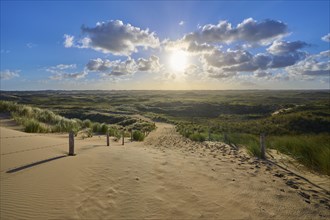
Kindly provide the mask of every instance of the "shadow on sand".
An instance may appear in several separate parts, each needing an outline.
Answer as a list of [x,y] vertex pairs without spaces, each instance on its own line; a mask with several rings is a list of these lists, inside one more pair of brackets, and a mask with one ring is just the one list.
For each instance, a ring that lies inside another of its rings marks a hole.
[[26,165],[12,169],[11,169],[5,172],[8,173],[14,173],[28,168],[42,164],[48,162],[59,159],[65,157],[67,157],[67,155],[60,155],[62,156],[58,156],[51,158],[47,159],[36,162]]

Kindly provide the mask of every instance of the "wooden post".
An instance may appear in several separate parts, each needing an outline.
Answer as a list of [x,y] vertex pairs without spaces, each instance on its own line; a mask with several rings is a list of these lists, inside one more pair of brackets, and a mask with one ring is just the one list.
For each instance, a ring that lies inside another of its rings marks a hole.
[[107,139],[107,146],[111,146],[110,145],[109,133],[108,131],[106,135]]
[[122,131],[122,145],[124,145],[124,128]]
[[69,156],[74,156],[74,132],[70,132],[69,135]]
[[265,135],[266,134],[262,133],[260,135],[260,145],[261,155],[261,159],[266,159],[265,152]]
[[133,129],[131,129],[131,142],[133,142]]

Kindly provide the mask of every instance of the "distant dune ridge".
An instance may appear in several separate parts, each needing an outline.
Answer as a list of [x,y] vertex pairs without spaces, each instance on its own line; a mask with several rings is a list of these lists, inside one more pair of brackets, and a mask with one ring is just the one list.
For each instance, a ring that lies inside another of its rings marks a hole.
[[[66,156],[68,149],[68,137],[64,134],[28,134],[0,126],[1,140],[1,219],[14,219],[18,218],[35,219],[141,219],[145,218],[168,219],[323,219],[329,218],[329,192],[313,185],[298,177],[267,162],[252,158],[242,151],[235,151],[227,145],[219,143],[196,143],[182,137],[175,132],[174,126],[163,123],[157,123],[157,129],[148,136],[144,143],[125,140],[125,146],[111,140],[111,146],[107,148],[104,136],[85,139],[76,138],[75,143],[77,156],[72,157]],[[309,175],[309,179],[315,181],[323,188],[329,186],[329,178]],[[49,159],[54,159],[11,173],[7,171]]]

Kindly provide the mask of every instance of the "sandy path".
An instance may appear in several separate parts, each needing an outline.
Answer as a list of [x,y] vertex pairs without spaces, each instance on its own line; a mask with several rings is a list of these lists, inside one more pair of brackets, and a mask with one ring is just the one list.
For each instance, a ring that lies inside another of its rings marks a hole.
[[[13,173],[7,173],[7,171],[31,163],[64,155],[67,150],[67,135],[51,135],[35,136],[0,127],[1,137],[1,219],[14,219],[18,218],[39,219],[176,219],[323,219],[330,217],[329,208],[329,197],[324,190],[315,187],[297,177],[270,164],[248,157],[243,152],[231,150],[229,146],[221,144],[197,144],[183,138],[176,133],[172,125],[157,123],[158,129],[150,134],[144,143],[128,142],[123,146],[112,141],[111,147],[106,147],[104,137],[95,137],[84,140],[76,139],[76,157],[64,157],[33,166]],[[54,144],[54,147],[43,147]]]

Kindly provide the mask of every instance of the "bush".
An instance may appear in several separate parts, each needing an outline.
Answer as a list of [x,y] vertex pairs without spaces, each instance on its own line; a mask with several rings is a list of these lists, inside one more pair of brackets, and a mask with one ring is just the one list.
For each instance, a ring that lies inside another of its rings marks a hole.
[[99,129],[101,129],[99,131],[104,134],[106,134],[108,131],[108,126],[104,123],[101,124]]
[[101,126],[100,123],[96,122],[94,124],[93,122],[92,129],[94,133],[95,131],[95,133],[100,131]]
[[202,142],[206,140],[206,137],[204,135],[197,133],[193,134],[192,133],[189,137],[189,139],[190,139],[194,141]]
[[133,140],[136,141],[143,141],[145,137],[145,136],[142,132],[138,131],[134,131],[133,134]]
[[93,124],[92,123],[89,119],[87,119],[83,121],[83,127],[86,128],[91,128]]

